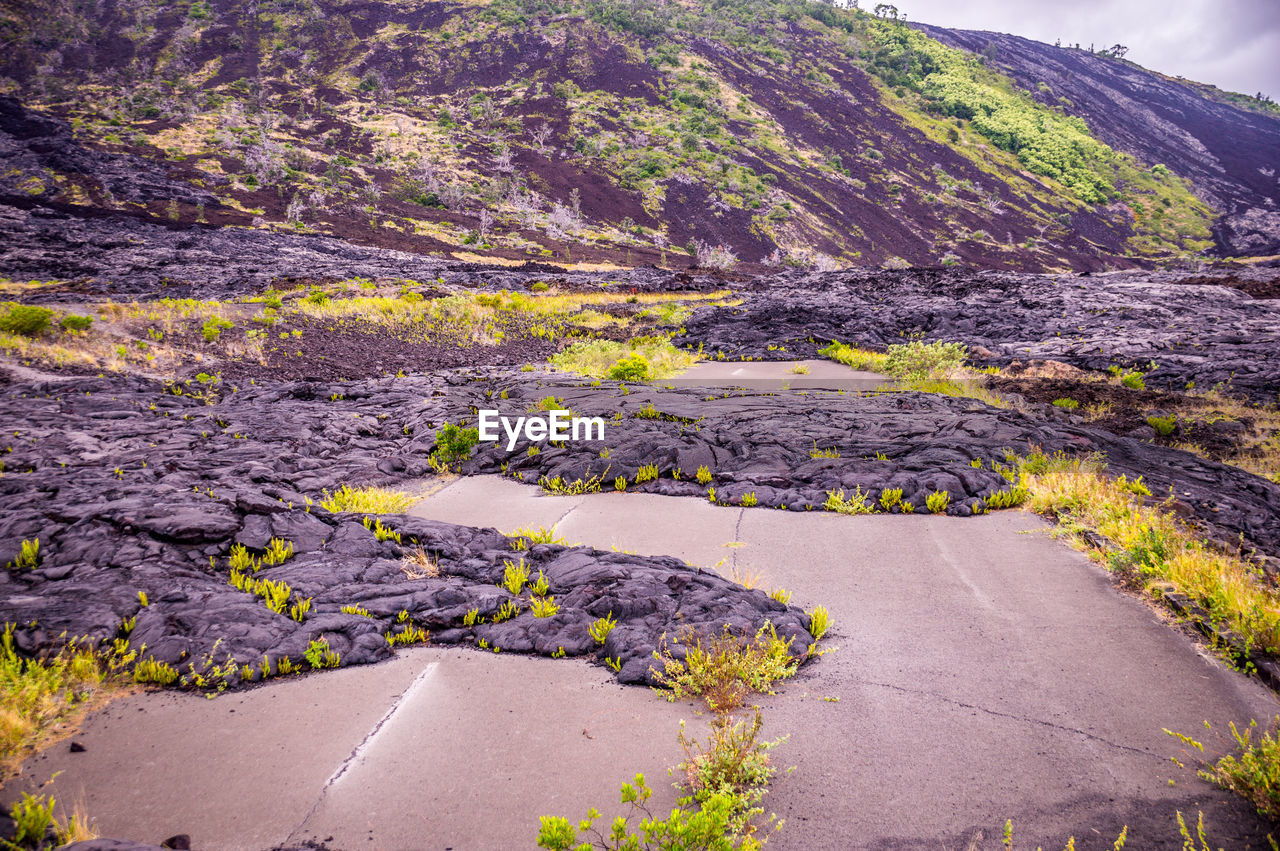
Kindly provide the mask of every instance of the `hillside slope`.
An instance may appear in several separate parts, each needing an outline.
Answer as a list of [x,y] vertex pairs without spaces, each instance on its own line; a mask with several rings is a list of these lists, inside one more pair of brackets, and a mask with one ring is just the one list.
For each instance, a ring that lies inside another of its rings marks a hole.
[[[122,0],[113,4],[46,0],[0,14],[0,29],[11,46],[0,59],[0,88],[17,98],[0,111],[0,201],[24,207],[56,204],[60,215],[87,211],[144,218],[167,226],[234,225],[327,235],[369,245],[468,260],[726,266],[738,261],[828,269],[843,265],[969,264],[1001,269],[1099,270],[1187,256],[1208,248],[1215,206],[1231,204],[1240,222],[1249,198],[1216,191],[1194,198],[1174,161],[1165,169],[1108,148],[1082,123],[1021,93],[1011,80],[901,24],[802,0],[738,0],[701,6],[603,0],[501,0],[479,4],[400,0]],[[155,186],[167,180],[187,187],[134,198],[115,189],[106,153],[140,157],[159,166]],[[1242,153],[1241,171],[1262,155],[1251,147]],[[32,118],[26,107],[67,123]]]
[[1085,119],[1097,138],[1148,163],[1162,163],[1191,181],[1198,196],[1223,214],[1214,227],[1215,241],[1227,255],[1270,255],[1280,251],[1280,114],[1241,108],[1206,94],[1207,87],[1147,70],[1129,62],[1072,48],[1052,46],[1016,36],[982,31],[952,30],[920,23],[913,26],[945,44],[986,56],[998,69],[1008,74],[1035,99]]

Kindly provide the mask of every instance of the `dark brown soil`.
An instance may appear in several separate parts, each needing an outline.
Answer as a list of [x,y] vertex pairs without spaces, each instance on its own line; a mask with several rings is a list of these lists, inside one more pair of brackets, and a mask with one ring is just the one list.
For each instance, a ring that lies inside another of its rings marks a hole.
[[[558,349],[555,345],[541,340],[524,339],[487,346],[425,342],[408,327],[395,328],[364,322],[347,322],[340,325],[331,321],[305,320],[285,330],[279,327],[268,331],[274,338],[264,346],[265,363],[248,360],[230,361],[220,368],[225,379],[256,379],[353,380],[400,373],[419,374],[470,366],[513,366],[543,362]],[[295,338],[290,331],[295,328],[303,334]]]

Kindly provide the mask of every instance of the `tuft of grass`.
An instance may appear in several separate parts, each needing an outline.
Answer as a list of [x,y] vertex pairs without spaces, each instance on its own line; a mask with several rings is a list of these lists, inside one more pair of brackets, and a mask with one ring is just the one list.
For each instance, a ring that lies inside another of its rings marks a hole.
[[580,478],[572,481],[566,481],[559,476],[549,478],[544,476],[539,479],[539,486],[548,493],[558,495],[578,495],[588,493],[599,493],[602,488],[603,473],[584,479]]
[[84,709],[109,696],[119,682],[122,669],[134,660],[136,654],[120,646],[106,652],[97,652],[76,642],[71,643],[58,653],[44,659],[30,659],[19,655],[14,645],[12,624],[6,624],[0,639],[0,777],[12,774],[25,756],[74,727],[76,721]]
[[701,485],[707,485],[712,481],[713,475],[706,465],[700,465],[696,473],[696,481]]
[[439,560],[431,555],[421,546],[416,546],[402,558],[400,568],[408,579],[413,580],[432,578],[436,578],[440,575]]
[[549,363],[553,370],[577,373],[589,377],[622,380],[646,380],[670,378],[684,372],[698,360],[697,356],[674,347],[667,337],[638,337],[623,343],[607,340],[593,340],[574,343],[550,359]]
[[862,515],[874,513],[874,507],[869,498],[869,494],[862,492],[861,487],[857,486],[854,493],[847,496],[843,489],[827,492],[827,499],[823,506],[825,510],[848,515]]
[[420,499],[405,492],[376,486],[367,486],[353,487],[346,484],[331,494],[326,490],[321,505],[324,509],[334,513],[350,512],[368,514],[391,514],[402,513]]
[[1115,543],[1115,549],[1096,554],[1110,568],[1149,588],[1156,583],[1170,583],[1174,589],[1205,608],[1213,621],[1240,633],[1247,647],[1271,653],[1280,652],[1280,595],[1261,583],[1254,568],[1235,556],[1213,550],[1195,533],[1164,507],[1146,505],[1134,490],[1135,482],[1120,482],[1106,476],[1101,458],[1034,453],[1013,460],[1030,495],[1026,504],[1033,511],[1055,517],[1065,532],[1092,530]]
[[885,353],[856,348],[833,340],[830,345],[818,350],[819,355],[847,366],[858,371],[882,373],[887,373],[887,363],[888,359]]
[[767,623],[751,636],[735,635],[727,625],[722,631],[704,639],[688,630],[681,640],[687,651],[683,660],[675,658],[666,644],[653,655],[662,667],[653,669],[653,677],[658,686],[668,689],[668,700],[700,696],[713,712],[730,712],[740,707],[748,693],[772,693],[772,684],[795,674],[799,662],[789,654],[789,642],[778,637],[772,624]]
[[529,527],[522,527],[507,534],[508,538],[512,539],[512,546],[514,550],[521,551],[529,549],[532,545],[541,544],[550,544],[563,545],[567,543],[565,538],[556,534],[555,526],[550,529],[541,526],[536,529]]
[[262,557],[261,565],[270,567],[282,564],[294,555],[294,547],[292,542],[273,537],[269,541]]

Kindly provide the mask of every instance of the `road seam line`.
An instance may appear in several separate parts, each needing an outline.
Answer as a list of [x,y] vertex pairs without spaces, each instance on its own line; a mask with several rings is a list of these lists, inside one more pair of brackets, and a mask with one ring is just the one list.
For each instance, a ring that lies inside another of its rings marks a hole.
[[298,824],[285,838],[285,843],[290,842],[316,812],[327,796],[328,792],[346,773],[350,767],[357,763],[391,719],[406,701],[412,691],[419,687],[437,668],[440,662],[434,661],[428,664],[394,700],[389,709],[356,746],[324,784],[313,806]]

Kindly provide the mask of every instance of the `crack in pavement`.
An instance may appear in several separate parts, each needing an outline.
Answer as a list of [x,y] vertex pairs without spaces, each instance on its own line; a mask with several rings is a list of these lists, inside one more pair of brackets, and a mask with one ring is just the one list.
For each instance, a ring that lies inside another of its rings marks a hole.
[[393,701],[389,709],[356,746],[324,784],[314,804],[302,819],[285,838],[282,844],[291,842],[318,810],[332,788],[340,781],[350,768],[358,762],[414,690],[420,686],[437,669],[439,662],[432,661],[428,664]]
[[880,687],[906,694],[918,695],[928,697],[963,708],[976,710],[992,716],[1027,723],[1081,736],[1119,750],[1126,751],[1164,761],[1164,757],[1145,749],[1119,744],[1083,730],[1043,720],[990,709],[926,690],[906,688],[892,684],[860,679],[854,680],[864,685]]

